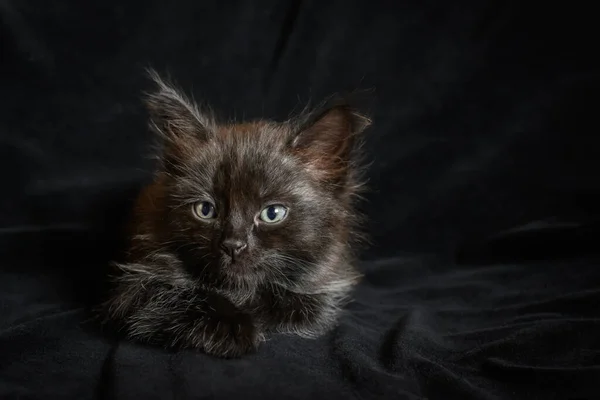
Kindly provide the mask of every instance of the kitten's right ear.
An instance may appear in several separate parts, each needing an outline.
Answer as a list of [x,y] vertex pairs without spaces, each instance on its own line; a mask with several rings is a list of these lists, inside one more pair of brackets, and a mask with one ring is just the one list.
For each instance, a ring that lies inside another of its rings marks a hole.
[[150,124],[154,131],[164,139],[171,142],[176,142],[180,139],[188,139],[195,138],[207,140],[214,124],[213,118],[209,115],[200,112],[197,105],[185,96],[185,94],[171,83],[161,78],[159,74],[153,69],[148,69],[147,72],[149,76],[156,85],[156,90],[146,95],[146,103],[150,116]]

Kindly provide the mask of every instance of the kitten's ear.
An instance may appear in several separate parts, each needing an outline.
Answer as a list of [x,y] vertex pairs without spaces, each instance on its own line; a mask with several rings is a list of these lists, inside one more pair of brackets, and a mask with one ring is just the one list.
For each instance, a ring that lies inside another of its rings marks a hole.
[[149,76],[156,85],[156,90],[147,94],[146,100],[146,104],[150,114],[150,122],[152,129],[165,140],[173,142],[179,139],[194,138],[207,139],[212,129],[213,123],[213,119],[208,115],[201,112],[195,103],[186,97],[184,93],[168,81],[162,79],[158,73],[152,69],[148,69],[147,72]]
[[297,155],[318,175],[323,178],[336,180],[343,179],[352,167],[359,140],[359,136],[371,123],[370,119],[345,103],[337,102],[312,112],[302,119],[292,138],[291,145]]

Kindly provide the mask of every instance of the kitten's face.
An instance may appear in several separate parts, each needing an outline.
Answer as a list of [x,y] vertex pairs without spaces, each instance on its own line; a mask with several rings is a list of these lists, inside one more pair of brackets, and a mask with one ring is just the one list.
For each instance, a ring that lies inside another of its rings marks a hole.
[[263,279],[268,276],[274,278],[293,279],[322,258],[327,248],[344,233],[344,207],[338,203],[338,198],[313,179],[302,163],[285,144],[285,128],[262,124],[253,124],[240,127],[221,128],[210,141],[199,143],[184,162],[185,166],[171,178],[169,194],[169,207],[172,211],[169,221],[169,228],[184,252],[188,263],[198,261],[196,267],[200,272],[206,265],[233,279]]
[[201,114],[179,93],[159,81],[162,91],[150,98],[154,128],[166,139],[162,157],[164,169],[160,175],[165,188],[164,238],[172,250],[178,254],[191,274],[236,284],[257,284],[266,280],[292,284],[315,271],[343,251],[351,232],[352,213],[350,197],[355,189],[352,166],[353,135],[366,126],[363,118],[343,108],[334,108],[300,124],[264,122],[230,125],[218,125]]

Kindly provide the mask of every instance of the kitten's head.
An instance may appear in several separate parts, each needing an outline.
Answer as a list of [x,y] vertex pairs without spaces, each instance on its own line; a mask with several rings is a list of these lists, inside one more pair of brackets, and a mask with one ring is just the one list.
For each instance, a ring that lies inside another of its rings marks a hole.
[[161,139],[160,168],[155,185],[160,185],[164,204],[160,235],[162,243],[182,259],[188,271],[195,275],[226,283],[252,285],[265,282],[293,285],[306,279],[315,279],[332,273],[348,260],[357,216],[352,200],[360,187],[358,161],[359,134],[368,126],[369,120],[342,103],[331,104],[303,114],[285,122],[261,121],[239,124],[218,124],[210,114],[203,112],[179,90],[153,74],[158,90],[148,96],[151,126]]

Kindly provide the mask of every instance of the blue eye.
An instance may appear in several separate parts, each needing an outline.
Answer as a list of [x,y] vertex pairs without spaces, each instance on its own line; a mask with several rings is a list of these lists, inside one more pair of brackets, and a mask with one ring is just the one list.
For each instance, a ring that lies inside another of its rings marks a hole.
[[193,208],[194,213],[198,218],[203,219],[213,219],[216,214],[215,208],[213,204],[207,201],[201,201],[194,203]]
[[280,221],[284,219],[287,214],[287,208],[282,205],[270,205],[262,210],[260,214],[260,219],[267,223],[275,223]]

